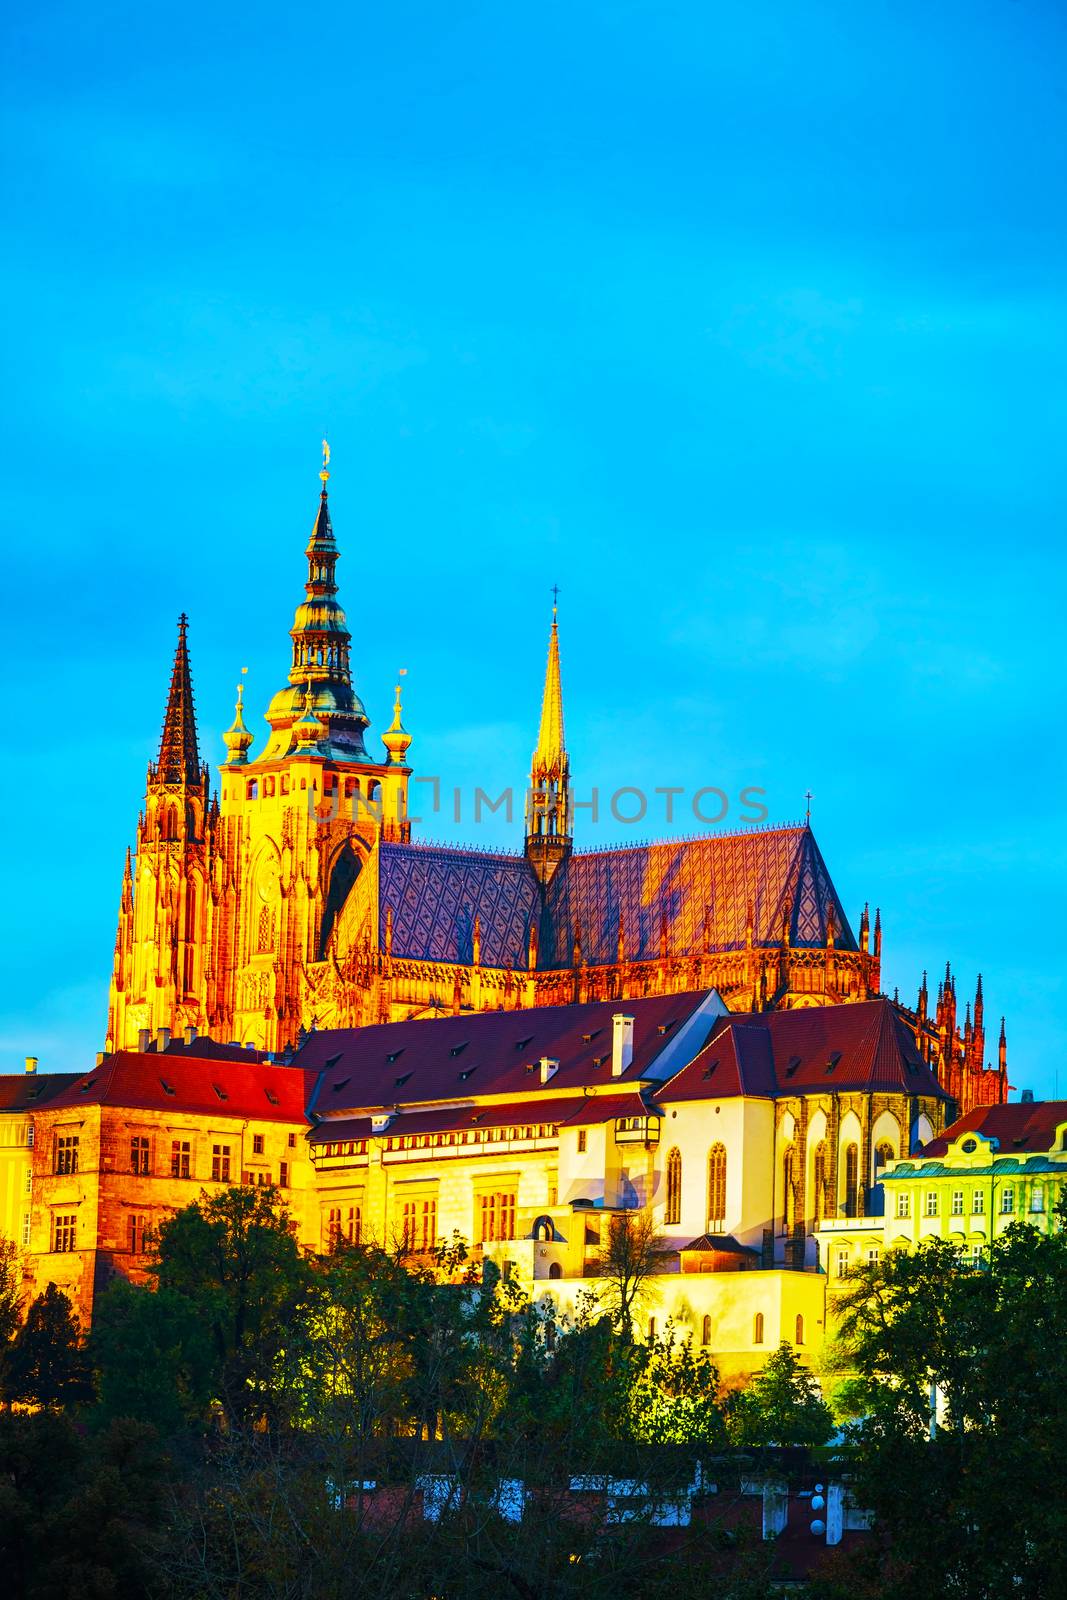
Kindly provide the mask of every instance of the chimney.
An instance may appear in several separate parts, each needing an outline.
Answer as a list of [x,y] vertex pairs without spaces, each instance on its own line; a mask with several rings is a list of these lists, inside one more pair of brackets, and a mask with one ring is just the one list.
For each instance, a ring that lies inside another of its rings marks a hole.
[[150,1029],[143,1028],[138,1031],[138,1051],[142,1053],[147,1053],[150,1049],[152,1036]]
[[157,1053],[164,1053],[169,1047],[171,1040],[171,1030],[166,1027],[161,1027],[157,1029],[156,1038],[156,1045]]
[[25,1056],[25,1070],[26,1074],[31,1075],[36,1074],[38,1065],[38,1057],[34,1056]]
[[107,1052],[103,1051],[98,1051],[96,1054],[96,1067],[100,1068],[104,1063],[107,1058]]
[[632,1062],[633,1054],[633,1037],[634,1017],[616,1013],[613,1017],[612,1054],[612,1077],[620,1077]]
[[543,1056],[540,1060],[540,1081],[542,1085],[548,1083],[558,1070],[560,1064],[559,1060]]
[[183,1038],[185,1046],[190,1046],[198,1038],[198,1031],[195,1025],[189,1025],[184,1029]]
[[[1032,1089],[1022,1089],[1020,1093],[1020,1103],[1027,1104],[1034,1104],[1034,1093]],[[32,1070],[28,1063],[27,1070]]]

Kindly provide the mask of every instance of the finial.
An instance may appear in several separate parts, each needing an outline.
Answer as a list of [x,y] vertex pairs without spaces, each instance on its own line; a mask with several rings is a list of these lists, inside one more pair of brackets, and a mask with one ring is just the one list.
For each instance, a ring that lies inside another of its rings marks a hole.
[[805,822],[810,825],[811,815],[811,802],[813,798],[813,794],[810,789],[805,792],[806,805]]
[[[388,752],[389,765],[403,765],[406,753],[412,741],[411,737],[403,727],[401,715],[402,709],[401,699],[402,693],[402,686],[399,680],[395,686],[394,714],[392,723],[382,736],[382,741]],[[407,668],[399,668],[398,679],[407,674]]]
[[551,591],[553,595],[553,602],[552,615],[553,625],[556,625],[558,610],[558,595],[560,591],[558,585],[553,584]]
[[322,441],[322,469],[319,475],[323,485],[323,493],[326,493],[326,485],[330,476],[328,469],[330,460],[330,447],[328,441],[324,438]]
[[[223,735],[223,741],[228,750],[227,765],[239,765],[247,762],[249,749],[254,742],[254,735],[248,731],[243,719],[243,696],[244,684],[241,680],[236,687],[235,719],[233,725]],[[241,667],[242,676],[248,672],[248,667]]]

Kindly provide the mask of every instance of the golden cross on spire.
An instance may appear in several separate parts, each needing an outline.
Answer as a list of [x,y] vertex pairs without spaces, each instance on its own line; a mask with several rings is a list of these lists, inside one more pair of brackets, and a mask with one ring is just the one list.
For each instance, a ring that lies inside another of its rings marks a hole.
[[557,618],[559,586],[554,583],[552,587],[553,599],[553,621],[555,622]]
[[330,475],[328,470],[330,459],[330,447],[326,438],[322,439],[322,469],[319,474],[325,491],[325,487]]

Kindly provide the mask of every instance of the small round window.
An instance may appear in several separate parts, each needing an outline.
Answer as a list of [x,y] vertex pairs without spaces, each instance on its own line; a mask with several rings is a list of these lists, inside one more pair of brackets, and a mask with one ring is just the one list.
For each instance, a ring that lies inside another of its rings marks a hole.
[[977,1142],[974,1138],[969,1138],[962,1143],[961,1148],[964,1153],[973,1153],[977,1148]]

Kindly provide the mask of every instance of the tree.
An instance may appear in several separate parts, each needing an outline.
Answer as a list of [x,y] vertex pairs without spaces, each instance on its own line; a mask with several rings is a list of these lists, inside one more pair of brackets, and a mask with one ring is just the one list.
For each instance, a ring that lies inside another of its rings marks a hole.
[[284,1348],[309,1292],[309,1270],[301,1255],[277,1191],[272,1187],[237,1187],[214,1196],[204,1195],[161,1226],[152,1267],[159,1289],[172,1292],[194,1307],[213,1343],[215,1395],[232,1419],[259,1417],[270,1409],[270,1389],[277,1357]]
[[977,1267],[946,1241],[934,1240],[912,1253],[894,1251],[847,1282],[840,1304],[841,1335],[857,1375],[853,1392],[861,1417],[850,1429],[855,1496],[876,1513],[877,1526],[891,1542],[894,1563],[880,1579],[883,1600],[951,1595],[962,1600],[1044,1600],[1060,1567],[1067,1530],[1067,1464],[1053,1419],[1062,1416],[1067,1382],[1067,1239],[1062,1205],[1055,1230],[1045,1234],[1018,1224],[993,1245],[989,1267]]
[[783,1341],[760,1372],[753,1377],[746,1387],[730,1396],[727,1406],[728,1428],[731,1443],[746,1448],[769,1446],[818,1446],[826,1443],[834,1432],[833,1417],[816,1380],[801,1364],[792,1346]]
[[666,1245],[650,1208],[613,1213],[608,1219],[607,1238],[596,1260],[595,1271],[604,1282],[602,1300],[617,1330],[625,1337],[632,1337],[634,1317],[638,1308],[647,1298],[652,1287],[651,1280],[666,1269],[673,1253]]
[[7,1373],[10,1354],[19,1323],[20,1301],[18,1278],[18,1253],[13,1241],[0,1236],[0,1403],[7,1399]]
[[98,1427],[120,1417],[135,1418],[154,1427],[162,1438],[169,1438],[202,1419],[213,1397],[214,1355],[210,1331],[193,1302],[171,1289],[148,1290],[117,1279],[99,1300],[89,1343],[99,1374],[99,1403],[95,1420]]
[[53,1283],[49,1283],[44,1293],[34,1300],[11,1346],[8,1363],[7,1390],[9,1399],[46,1408],[61,1408],[90,1400],[94,1393],[92,1366],[80,1337],[79,1327],[70,1301]]

